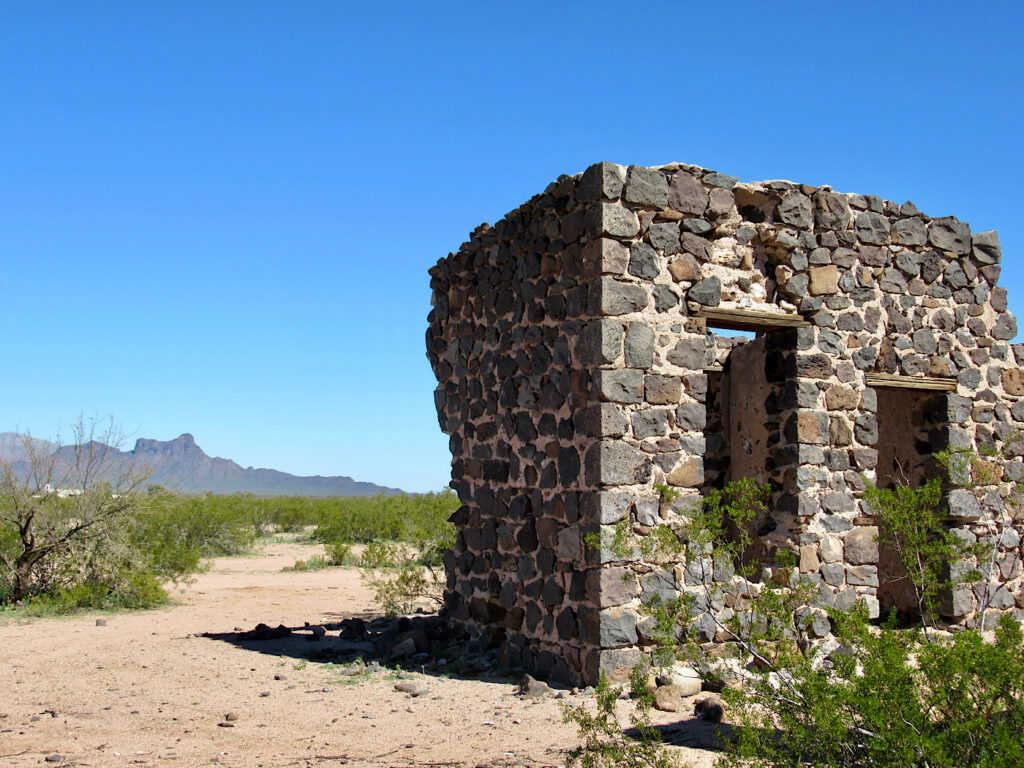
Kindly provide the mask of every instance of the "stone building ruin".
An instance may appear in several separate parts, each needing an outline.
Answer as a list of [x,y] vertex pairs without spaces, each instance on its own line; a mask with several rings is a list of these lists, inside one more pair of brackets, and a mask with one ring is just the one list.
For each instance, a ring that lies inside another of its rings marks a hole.
[[[480,225],[468,241],[430,270],[433,303],[427,335],[428,355],[439,384],[434,394],[441,428],[451,437],[452,483],[463,504],[453,517],[458,542],[446,561],[449,616],[498,647],[503,659],[557,680],[593,682],[603,671],[639,662],[652,630],[643,604],[653,597],[696,591],[698,563],[681,562],[670,572],[592,544],[624,520],[641,535],[682,518],[709,490],[746,475],[773,484],[770,511],[757,527],[758,557],[770,558],[782,547],[798,555],[800,575],[817,589],[815,632],[825,636],[831,629],[823,608],[847,609],[863,599],[874,616],[912,608],[896,559],[876,542],[877,527],[861,497],[865,479],[883,485],[918,481],[934,469],[933,453],[945,447],[989,452],[990,485],[948,489],[944,498],[950,529],[969,542],[981,538],[996,545],[997,586],[957,587],[943,600],[944,615],[968,623],[980,609],[1024,617],[1020,527],[1008,484],[1024,479],[1017,430],[1024,426],[1024,346],[1010,345],[1018,330],[999,279],[1001,249],[995,231],[976,233],[954,217],[929,218],[912,205],[783,181],[748,183],[694,166],[674,164],[651,168],[600,163],[575,176],[564,176],[493,226]],[[688,629],[701,641],[721,640],[710,617],[730,615],[729,587],[739,579],[730,564],[713,564],[722,599],[700,604]],[[679,498],[663,504],[655,485],[677,488]]]

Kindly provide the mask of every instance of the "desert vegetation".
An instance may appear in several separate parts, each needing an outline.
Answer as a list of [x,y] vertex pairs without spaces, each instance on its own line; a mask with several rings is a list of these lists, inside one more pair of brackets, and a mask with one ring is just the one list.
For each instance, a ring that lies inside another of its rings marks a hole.
[[[863,604],[846,613],[820,605],[813,584],[801,579],[794,552],[780,551],[774,563],[744,562],[742,556],[751,543],[749,522],[761,512],[770,489],[745,479],[710,495],[682,528],[639,543],[620,530],[611,545],[627,556],[631,547],[645,546],[668,561],[683,554],[709,566],[729,561],[748,578],[751,588],[729,596],[735,609],[732,619],[718,622],[719,643],[712,654],[691,639],[687,619],[699,610],[699,600],[725,600],[724,585],[705,578],[703,597],[690,596],[651,605],[660,630],[653,662],[655,669],[682,661],[699,670],[706,689],[720,690],[732,723],[721,731],[722,766],[979,766],[1024,766],[1024,639],[1019,622],[1004,614],[986,634],[984,612],[970,628],[944,626],[940,618],[941,596],[956,585],[986,592],[998,587],[1001,572],[984,537],[969,543],[948,533],[939,507],[942,482],[969,485],[986,465],[975,456],[945,453],[938,457],[946,472],[917,487],[869,488],[864,496],[879,523],[880,544],[894,549],[908,574],[919,610],[913,623],[893,613],[872,623]],[[597,690],[597,709],[568,708],[564,715],[579,726],[584,741],[570,756],[570,764],[586,766],[666,766],[673,763],[648,719],[654,698],[649,667],[634,669],[630,694],[638,703],[631,737],[624,736],[616,709],[620,692],[603,679]],[[815,638],[814,621],[830,621],[832,636],[823,641]],[[1021,503],[1015,491],[1008,500],[1018,511]]]
[[211,557],[246,553],[265,535],[287,531],[323,544],[327,555],[299,567],[360,565],[387,611],[406,609],[419,598],[440,598],[441,581],[437,566],[455,534],[447,518],[458,505],[453,492],[348,498],[256,497],[248,494],[184,496],[147,483],[145,473],[117,460],[118,435],[113,425],[79,421],[69,444],[52,452],[26,436],[14,461],[0,462],[0,605],[33,614],[62,613],[85,608],[147,608],[167,600],[166,585],[180,582],[203,570]]

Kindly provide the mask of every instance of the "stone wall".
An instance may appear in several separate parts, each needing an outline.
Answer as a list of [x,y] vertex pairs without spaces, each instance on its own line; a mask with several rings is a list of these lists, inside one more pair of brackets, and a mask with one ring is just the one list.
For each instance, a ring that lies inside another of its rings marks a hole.
[[[701,569],[702,563],[681,563],[668,575],[637,558],[620,559],[604,544],[623,521],[641,536],[657,525],[677,525],[706,492],[738,474],[755,474],[774,485],[769,517],[759,529],[759,556],[770,558],[779,547],[798,553],[802,578],[817,586],[820,634],[830,631],[824,608],[848,609],[860,598],[875,615],[896,603],[899,589],[880,589],[877,529],[860,499],[864,479],[879,480],[878,458],[924,466],[932,452],[947,447],[1005,451],[1017,458],[998,461],[990,485],[947,493],[949,524],[962,538],[994,541],[1003,585],[989,602],[989,610],[1023,612],[1019,534],[1006,501],[1010,482],[1024,478],[1023,445],[1013,438],[1024,422],[1024,387],[1005,290],[998,286],[1000,246],[995,232],[975,233],[953,217],[929,218],[913,206],[782,181],[743,184],[722,174],[679,164],[648,168],[600,163],[573,177],[563,177],[492,227],[483,224],[460,249],[431,268],[433,299],[426,349],[439,383],[435,396],[441,428],[450,436],[453,486],[463,503],[454,517],[458,541],[448,560],[447,608],[453,618],[498,648],[506,661],[557,679],[593,681],[601,670],[639,661],[647,630],[644,601],[697,590],[711,572],[721,597],[693,615],[690,632],[711,642],[740,578],[728,567]],[[878,439],[896,428],[893,403],[917,401],[913,438],[889,448]],[[730,341],[708,329],[722,323],[722,309],[758,327],[757,342]],[[963,586],[947,597],[946,611],[953,620],[970,621],[984,594]],[[660,503],[655,484],[675,486],[682,494],[670,504]],[[909,382],[940,390],[898,390]]]

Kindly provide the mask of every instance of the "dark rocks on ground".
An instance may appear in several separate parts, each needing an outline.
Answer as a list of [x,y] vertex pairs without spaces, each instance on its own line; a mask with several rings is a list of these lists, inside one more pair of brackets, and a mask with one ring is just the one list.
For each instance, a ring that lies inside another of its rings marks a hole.
[[354,640],[361,640],[367,636],[367,631],[366,624],[362,619],[356,618],[342,619],[339,637],[343,639]]
[[706,722],[715,723],[720,723],[723,716],[723,707],[718,701],[712,698],[706,698],[696,701],[694,708],[694,715],[699,719]]
[[253,630],[240,633],[237,639],[244,641],[262,641],[287,637],[292,634],[292,630],[282,624],[274,628],[260,622]]

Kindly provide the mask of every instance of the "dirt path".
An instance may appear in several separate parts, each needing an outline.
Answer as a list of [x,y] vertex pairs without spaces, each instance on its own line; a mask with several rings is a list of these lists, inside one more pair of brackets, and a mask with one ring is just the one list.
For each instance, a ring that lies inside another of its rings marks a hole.
[[[0,766],[200,766],[217,765],[238,768],[352,765],[403,766],[557,766],[565,764],[565,752],[579,742],[574,726],[562,724],[560,700],[519,698],[511,684],[414,674],[410,680],[426,693],[416,697],[395,690],[398,672],[389,670],[353,678],[341,676],[339,667],[275,654],[272,642],[261,652],[200,635],[251,628],[260,622],[293,626],[373,613],[372,596],[361,584],[355,568],[300,572],[281,570],[317,551],[312,545],[275,540],[253,556],[217,559],[210,571],[175,595],[177,605],[153,611],[103,616],[92,615],[1,623],[0,633]],[[689,765],[711,766],[713,754],[680,748]],[[567,703],[593,702],[591,696],[567,695]]]

